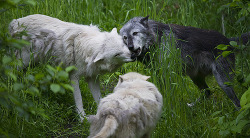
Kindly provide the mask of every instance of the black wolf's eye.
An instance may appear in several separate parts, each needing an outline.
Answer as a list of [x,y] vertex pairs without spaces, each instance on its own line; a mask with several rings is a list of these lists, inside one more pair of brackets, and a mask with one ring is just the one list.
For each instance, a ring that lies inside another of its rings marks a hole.
[[123,36],[123,39],[126,40],[127,38],[127,36]]
[[138,32],[133,32],[133,34],[134,36],[138,34]]

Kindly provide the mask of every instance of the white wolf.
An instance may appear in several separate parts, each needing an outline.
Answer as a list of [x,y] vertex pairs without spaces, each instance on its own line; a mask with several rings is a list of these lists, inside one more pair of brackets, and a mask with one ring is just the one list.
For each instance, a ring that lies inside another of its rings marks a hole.
[[13,37],[18,33],[25,30],[30,35],[26,36],[22,36],[22,38],[30,41],[32,45],[29,47],[22,48],[22,52],[18,52],[17,56],[22,59],[25,67],[29,66],[30,58],[30,53],[33,53],[33,58],[35,62],[38,62],[45,59],[45,56],[49,55],[54,57],[53,62],[58,63],[63,62],[65,66],[74,65],[79,69],[70,74],[70,79],[75,82],[72,85],[74,89],[74,97],[78,113],[82,115],[81,121],[85,115],[83,108],[81,93],[79,87],[79,78],[84,75],[95,100],[98,103],[101,96],[98,75],[113,71],[124,63],[134,61],[131,58],[131,54],[127,47],[123,43],[121,36],[119,36],[115,27],[111,32],[102,32],[95,26],[80,25],[74,23],[64,22],[58,19],[44,15],[36,14],[23,17],[24,18],[14,19],[9,26],[10,33]]
[[131,72],[124,75],[120,76],[117,86],[114,88],[114,92],[106,97],[102,98],[98,107],[97,114],[88,117],[91,124],[90,129],[90,138],[105,138],[109,137],[122,138],[132,138],[149,137],[157,122],[160,116],[163,102],[162,101],[162,96],[154,84],[153,84],[145,80],[151,77],[138,74],[140,73]]

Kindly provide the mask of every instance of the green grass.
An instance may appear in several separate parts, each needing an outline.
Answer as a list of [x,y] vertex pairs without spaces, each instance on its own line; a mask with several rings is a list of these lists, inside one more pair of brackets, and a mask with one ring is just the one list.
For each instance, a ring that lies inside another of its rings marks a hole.
[[[159,89],[163,96],[164,100],[163,113],[152,136],[153,138],[176,137],[220,137],[219,132],[213,129],[216,123],[211,116],[215,111],[222,111],[221,115],[228,114],[234,116],[235,112],[233,104],[225,94],[218,86],[214,78],[210,76],[207,81],[213,92],[212,98],[203,101],[192,108],[188,107],[187,104],[194,101],[201,95],[198,89],[187,76],[182,74],[182,65],[179,56],[181,50],[177,50],[172,46],[168,54],[163,53],[162,63],[156,59],[150,62],[150,68],[138,62],[130,63],[125,64],[113,74],[106,74],[101,77],[101,86],[102,96],[104,96],[112,91],[118,80],[118,75],[133,71],[152,76],[150,81],[154,83]],[[227,3],[226,0],[218,2],[214,0],[207,2],[196,0],[189,1],[183,0],[168,0],[164,1],[156,0],[147,1],[139,0],[86,0],[82,1],[64,0],[38,0],[36,6],[19,6],[16,8],[8,10],[0,14],[1,30],[4,33],[8,31],[7,26],[12,19],[26,16],[32,14],[43,14],[54,17],[64,21],[88,25],[92,23],[99,26],[102,31],[111,31],[113,27],[121,28],[128,20],[136,16],[145,16],[150,15],[150,18],[165,23],[177,24],[215,30],[222,32],[221,21],[222,14],[216,11],[222,5]],[[28,120],[22,117],[18,117],[17,111],[0,107],[0,133],[8,135],[10,137],[87,137],[89,133],[89,124],[86,120],[81,124],[75,111],[72,91],[65,94],[55,94],[50,91],[42,93],[41,97],[31,97],[21,92],[17,94],[24,99],[31,100],[36,107],[43,108],[48,118],[35,115]],[[226,37],[237,36],[243,32],[247,32],[249,22],[244,21],[239,24],[234,23],[238,20],[237,13],[237,9],[224,11],[225,19]],[[82,77],[80,84],[80,88],[82,92],[84,108],[87,115],[95,114],[97,106],[93,99],[87,84]],[[31,73],[44,72],[46,65],[41,65],[33,69],[29,69],[25,75]],[[246,89],[237,85],[235,90],[239,98]],[[245,57],[238,57],[237,71],[242,72],[242,65],[240,61]],[[161,53],[161,49],[158,49],[156,53],[152,53],[152,55]]]

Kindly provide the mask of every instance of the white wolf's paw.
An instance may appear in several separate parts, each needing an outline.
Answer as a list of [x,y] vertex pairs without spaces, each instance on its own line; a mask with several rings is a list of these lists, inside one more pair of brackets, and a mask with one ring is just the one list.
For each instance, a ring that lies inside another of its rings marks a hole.
[[79,119],[78,119],[82,124],[84,121],[88,121],[89,120],[89,116],[83,115],[79,115]]
[[84,116],[85,120],[89,121],[89,115],[86,115]]

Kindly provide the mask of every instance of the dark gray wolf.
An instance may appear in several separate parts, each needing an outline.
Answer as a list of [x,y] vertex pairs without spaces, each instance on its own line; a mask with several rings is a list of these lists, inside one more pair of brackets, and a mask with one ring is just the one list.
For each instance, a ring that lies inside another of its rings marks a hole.
[[158,90],[155,85],[147,81],[150,77],[139,74],[140,73],[131,72],[124,75],[119,76],[119,80],[117,85],[114,89],[114,93],[110,94],[102,99],[98,107],[97,114],[89,117],[89,120],[91,124],[90,129],[90,134],[89,138],[106,138],[110,137],[115,138],[149,138],[151,133],[155,127],[161,113],[163,103],[161,94]]
[[[215,31],[206,30],[192,27],[182,26],[174,24],[165,24],[152,20],[148,20],[148,16],[146,17],[135,17],[130,20],[122,27],[120,31],[120,35],[122,35],[124,42],[132,52],[136,55],[138,60],[147,63],[150,59],[149,55],[145,53],[149,52],[149,47],[152,47],[161,43],[165,44],[171,37],[175,38],[176,47],[181,49],[181,56],[185,64],[186,68],[186,73],[192,80],[200,89],[205,89],[205,96],[209,97],[211,92],[207,89],[208,87],[205,81],[205,76],[212,74],[214,75],[220,87],[225,91],[227,95],[232,101],[236,107],[240,107],[240,102],[231,86],[225,84],[225,82],[230,82],[233,78],[232,70],[233,72],[235,61],[235,57],[233,53],[229,55],[225,58],[219,55],[220,50],[214,48],[220,44],[224,44],[228,45],[231,40],[241,41],[245,44],[250,38],[250,34],[245,34],[240,38],[233,38],[229,39],[223,35]],[[173,34],[170,38],[170,34]]]
[[61,21],[61,20],[44,15],[34,14],[19,19],[15,19],[10,23],[9,28],[10,33],[13,37],[18,33],[26,30],[29,35],[27,36],[22,36],[22,38],[31,42],[31,46],[23,48],[21,52],[17,52],[17,57],[22,59],[25,68],[29,65],[31,52],[33,55],[34,62],[40,62],[41,60],[45,60],[45,56],[50,55],[55,58],[52,59],[54,63],[58,63],[63,62],[64,66],[74,65],[78,69],[70,74],[70,79],[75,82],[72,85],[74,89],[74,97],[77,109],[82,121],[85,114],[83,108],[81,92],[79,86],[79,81],[80,77],[84,76],[89,85],[90,89],[95,100],[98,103],[101,97],[98,76],[108,72],[112,72],[125,63],[133,61],[131,53],[124,43],[121,36],[117,33],[117,29],[115,28],[110,32],[101,32],[98,27],[91,25],[83,25]]

